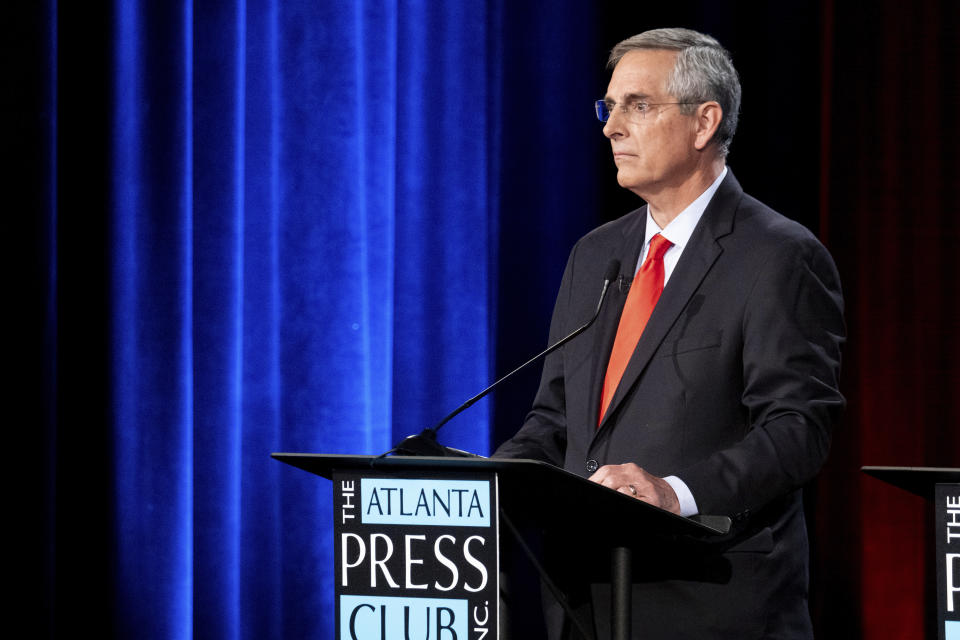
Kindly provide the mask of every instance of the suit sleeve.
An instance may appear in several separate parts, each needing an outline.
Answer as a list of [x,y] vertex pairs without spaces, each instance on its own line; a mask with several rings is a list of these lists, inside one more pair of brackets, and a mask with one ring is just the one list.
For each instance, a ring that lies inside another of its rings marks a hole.
[[845,402],[839,390],[840,351],[845,336],[842,295],[836,267],[825,248],[811,236],[804,236],[776,249],[766,256],[747,298],[742,319],[743,406],[750,427],[740,442],[716,453],[678,473],[693,493],[701,513],[722,514],[741,519],[777,498],[800,487],[814,477],[827,457],[833,427]]
[[[547,356],[545,360],[539,388],[532,408],[519,431],[496,450],[492,457],[535,459],[563,467],[566,446],[566,410],[563,355],[562,348]],[[550,328],[548,344],[553,344],[569,333],[567,318],[571,292],[577,244],[569,256],[553,311]]]

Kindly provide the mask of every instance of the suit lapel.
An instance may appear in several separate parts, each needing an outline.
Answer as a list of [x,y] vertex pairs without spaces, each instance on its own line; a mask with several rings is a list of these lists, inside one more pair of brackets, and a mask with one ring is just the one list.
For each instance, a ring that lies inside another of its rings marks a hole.
[[[728,174],[707,207],[690,240],[663,291],[640,339],[611,402],[607,412],[597,431],[597,435],[604,429],[638,379],[708,272],[722,252],[718,239],[732,231],[734,212],[744,192],[729,169]],[[606,349],[603,353],[603,369],[600,373],[599,385],[602,385],[604,372],[623,306],[621,302]],[[596,409],[592,415],[596,416],[599,410],[600,386],[594,389]],[[641,226],[639,243],[643,243],[643,224]]]
[[[619,281],[612,285],[609,303],[605,304],[597,323],[597,328],[592,349],[594,365],[591,372],[589,399],[587,406],[587,415],[582,417],[583,423],[594,429],[597,425],[601,392],[606,368],[626,298],[626,289],[622,288]],[[645,206],[635,212],[636,219],[625,231],[615,256],[621,263],[620,274],[629,279],[634,271],[642,249],[645,235],[646,209]]]

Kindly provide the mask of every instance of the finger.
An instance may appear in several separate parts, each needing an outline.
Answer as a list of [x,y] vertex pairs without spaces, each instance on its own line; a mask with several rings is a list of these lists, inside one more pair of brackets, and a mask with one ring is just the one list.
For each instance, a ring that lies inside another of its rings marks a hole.
[[599,482],[602,486],[614,489],[617,489],[625,484],[626,480],[617,477],[612,475],[608,475]]

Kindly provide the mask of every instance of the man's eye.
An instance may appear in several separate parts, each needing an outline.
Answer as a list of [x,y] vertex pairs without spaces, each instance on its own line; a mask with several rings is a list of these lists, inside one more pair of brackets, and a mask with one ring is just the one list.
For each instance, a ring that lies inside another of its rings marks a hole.
[[633,111],[640,113],[645,113],[648,108],[648,103],[644,102],[636,102],[631,105]]

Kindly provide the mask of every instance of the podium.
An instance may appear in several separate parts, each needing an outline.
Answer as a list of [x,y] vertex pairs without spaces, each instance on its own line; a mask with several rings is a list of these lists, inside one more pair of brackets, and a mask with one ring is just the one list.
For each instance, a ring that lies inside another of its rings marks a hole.
[[937,588],[937,627],[939,640],[960,640],[960,469],[944,468],[864,466],[861,470],[866,474],[926,499],[932,504],[934,512],[935,557]]
[[[357,629],[379,630],[382,635],[391,624],[416,625],[430,637],[449,637],[466,622],[485,633],[455,636],[497,638],[498,540],[501,525],[515,537],[573,623],[586,638],[594,637],[571,609],[519,532],[521,526],[532,526],[569,543],[571,548],[605,549],[610,559],[612,638],[624,640],[631,637],[631,594],[634,562],[642,568],[643,556],[634,558],[634,549],[640,542],[661,539],[692,546],[728,533],[731,519],[717,516],[678,516],[540,461],[457,457],[381,457],[274,452],[274,459],[334,481],[337,585],[337,638],[359,638]],[[347,596],[345,590],[356,577],[360,581]],[[402,593],[409,601],[394,596]]]

